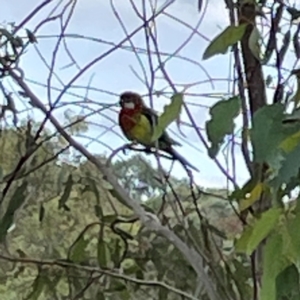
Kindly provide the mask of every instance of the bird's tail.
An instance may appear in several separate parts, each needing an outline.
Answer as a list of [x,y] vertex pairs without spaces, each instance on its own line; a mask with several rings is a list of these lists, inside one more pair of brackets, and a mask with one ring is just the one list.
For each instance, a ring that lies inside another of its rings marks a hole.
[[172,147],[173,148],[166,149],[165,152],[166,152],[172,156],[174,160],[178,160],[185,168],[188,167],[189,167],[194,170],[198,172],[200,171],[194,166],[190,163],[180,154]]

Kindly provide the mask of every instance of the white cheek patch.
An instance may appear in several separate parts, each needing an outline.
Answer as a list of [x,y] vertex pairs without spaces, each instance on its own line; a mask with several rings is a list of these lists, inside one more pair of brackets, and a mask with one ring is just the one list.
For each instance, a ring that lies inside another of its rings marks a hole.
[[129,109],[135,109],[135,104],[132,102],[125,102],[124,104],[124,108]]

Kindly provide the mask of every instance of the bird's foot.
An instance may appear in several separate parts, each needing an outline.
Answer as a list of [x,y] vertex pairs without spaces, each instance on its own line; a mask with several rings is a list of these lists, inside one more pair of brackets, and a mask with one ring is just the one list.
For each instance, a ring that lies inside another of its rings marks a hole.
[[131,150],[135,148],[133,146],[137,143],[127,143],[129,144],[125,144],[122,150],[123,154],[126,155],[126,151],[129,150]]
[[139,145],[137,141],[134,141],[129,144],[128,145],[128,149],[132,149],[133,150]]

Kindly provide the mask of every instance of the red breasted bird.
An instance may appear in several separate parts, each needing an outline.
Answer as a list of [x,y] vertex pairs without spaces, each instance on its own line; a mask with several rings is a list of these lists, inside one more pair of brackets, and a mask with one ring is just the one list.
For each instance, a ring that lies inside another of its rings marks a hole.
[[178,160],[183,165],[197,171],[199,170],[192,165],[172,147],[175,145],[180,146],[182,145],[174,140],[164,131],[157,141],[152,141],[152,137],[154,125],[157,124],[158,116],[151,108],[147,107],[139,94],[132,92],[125,92],[120,95],[120,102],[121,110],[119,114],[119,124],[123,133],[128,140],[136,142],[148,148],[155,148],[158,143],[158,149],[170,154],[174,160]]

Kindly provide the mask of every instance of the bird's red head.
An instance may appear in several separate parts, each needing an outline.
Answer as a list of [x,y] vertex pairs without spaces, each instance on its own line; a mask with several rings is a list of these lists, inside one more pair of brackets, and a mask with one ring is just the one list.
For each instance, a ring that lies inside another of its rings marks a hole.
[[143,108],[143,101],[140,95],[136,93],[132,92],[125,92],[120,95],[120,102],[119,102],[122,109],[129,110],[139,110]]

